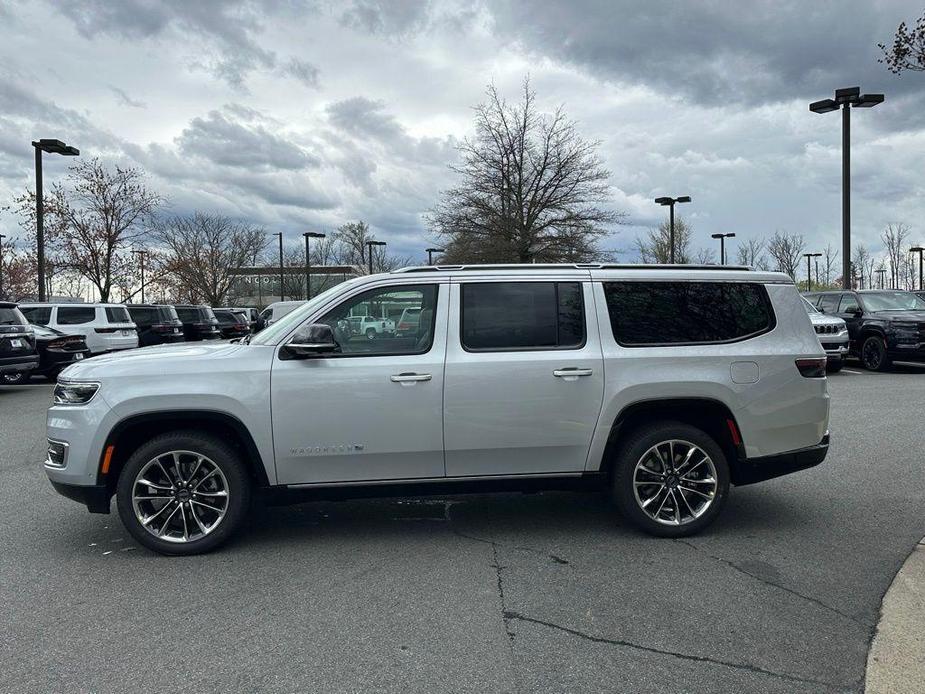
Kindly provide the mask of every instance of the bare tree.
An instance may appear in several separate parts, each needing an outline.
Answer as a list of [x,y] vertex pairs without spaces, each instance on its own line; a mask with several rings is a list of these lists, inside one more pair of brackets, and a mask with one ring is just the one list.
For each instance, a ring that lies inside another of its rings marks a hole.
[[[65,183],[53,186],[45,201],[46,235],[49,263],[59,271],[72,270],[88,280],[97,290],[101,301],[108,302],[116,279],[131,270],[130,247],[140,236],[162,203],[162,199],[144,185],[144,174],[138,169],[117,167],[109,169],[97,158],[71,166]],[[34,192],[28,192],[16,199],[23,226],[34,236]]]
[[522,97],[517,105],[506,102],[492,85],[487,88],[487,101],[476,106],[476,135],[458,146],[463,163],[449,167],[461,177],[459,185],[444,192],[428,219],[434,234],[446,243],[446,262],[572,262],[593,260],[602,256],[596,244],[623,215],[601,206],[610,199],[609,173],[597,155],[598,142],[582,139],[574,122],[567,118],[561,106],[550,115],[539,113],[528,79],[524,80]]
[[[670,262],[670,222],[666,220],[656,228],[649,229],[643,237],[636,237],[636,248],[640,262],[647,264],[666,264]],[[692,225],[679,216],[675,221],[674,229],[675,243],[675,262],[683,264],[692,262],[693,254],[691,248],[693,229]]]
[[838,267],[840,251],[830,242],[828,242],[823,250],[823,265],[824,279],[823,281],[826,286],[832,286],[833,282],[836,278],[835,273]]
[[737,263],[740,265],[745,265],[764,270],[768,269],[767,259],[765,255],[765,241],[752,238],[744,242],[739,244],[737,248]]
[[906,254],[903,247],[910,234],[910,228],[903,223],[887,224],[886,229],[882,232],[881,237],[887,252],[890,272],[890,287],[895,288],[898,286],[903,259],[905,258]]
[[332,236],[332,243],[328,249],[330,255],[338,264],[354,266],[361,275],[369,272],[369,254],[372,253],[372,262],[373,272],[386,272],[411,263],[406,259],[402,259],[390,254],[386,247],[380,246],[368,246],[368,242],[376,240],[370,229],[369,225],[362,221],[343,224]]
[[884,56],[877,62],[884,63],[891,72],[898,75],[905,71],[925,71],[925,14],[917,20],[915,27],[910,29],[905,22],[901,22],[894,36],[893,44],[889,47],[884,44],[878,44]]
[[873,288],[874,284],[873,277],[876,265],[876,259],[865,245],[861,244],[857,244],[854,250],[852,259],[854,275],[861,289],[868,289]]
[[801,257],[805,247],[805,242],[803,236],[799,234],[788,234],[777,230],[769,240],[767,246],[768,252],[776,264],[779,270],[786,273],[795,279],[797,274]]
[[264,229],[245,222],[238,222],[222,215],[197,213],[190,216],[169,218],[160,222],[155,229],[155,236],[165,249],[165,266],[177,280],[177,290],[180,295],[192,301],[201,301],[217,307],[223,303],[233,280],[230,270],[235,267],[244,266],[262,251],[268,240]]

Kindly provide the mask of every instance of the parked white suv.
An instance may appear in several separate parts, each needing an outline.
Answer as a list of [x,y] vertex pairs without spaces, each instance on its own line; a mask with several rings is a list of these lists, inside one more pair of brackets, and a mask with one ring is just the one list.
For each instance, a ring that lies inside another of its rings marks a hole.
[[[609,487],[624,517],[651,534],[673,537],[695,533],[711,523],[723,507],[731,484],[748,484],[816,465],[827,455],[829,406],[824,355],[801,299],[789,276],[740,268],[585,265],[421,267],[355,279],[331,288],[255,336],[237,343],[170,345],[92,359],[62,372],[48,416],[46,473],[59,493],[85,503],[92,512],[108,513],[113,494],[124,526],[141,544],[168,555],[207,551],[229,538],[240,526],[255,490],[271,500],[378,495],[441,494],[476,490]],[[340,327],[346,316],[397,312],[409,307],[421,308],[417,332],[374,339],[346,334]]]
[[59,304],[23,303],[18,306],[30,323],[50,327],[69,335],[79,335],[84,337],[87,345],[93,355],[138,347],[138,337],[136,327],[124,305],[104,303],[93,304],[87,303],[69,303]]

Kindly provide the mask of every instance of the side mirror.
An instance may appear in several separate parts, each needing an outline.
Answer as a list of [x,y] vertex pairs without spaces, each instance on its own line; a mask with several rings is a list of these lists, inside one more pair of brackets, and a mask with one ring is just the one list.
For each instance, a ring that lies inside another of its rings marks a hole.
[[289,356],[286,358],[304,358],[340,352],[340,347],[335,338],[333,330],[329,325],[321,323],[300,328],[283,347],[281,353]]

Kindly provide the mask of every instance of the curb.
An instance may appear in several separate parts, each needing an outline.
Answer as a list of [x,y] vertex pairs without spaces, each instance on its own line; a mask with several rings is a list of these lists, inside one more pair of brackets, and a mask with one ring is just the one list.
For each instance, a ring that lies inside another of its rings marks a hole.
[[865,687],[865,694],[913,694],[925,692],[925,537],[913,549],[900,569],[883,598],[879,622],[868,654]]

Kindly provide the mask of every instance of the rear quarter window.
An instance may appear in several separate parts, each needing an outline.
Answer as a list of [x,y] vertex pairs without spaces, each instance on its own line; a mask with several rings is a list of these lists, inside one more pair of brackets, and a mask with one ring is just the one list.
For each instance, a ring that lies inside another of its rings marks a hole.
[[128,310],[124,307],[118,306],[120,307],[105,307],[105,311],[108,323],[127,323],[132,322]]
[[51,307],[20,307],[21,312],[31,324],[46,325],[51,321]]
[[773,311],[765,286],[755,283],[733,282],[629,282],[604,282],[604,288],[613,335],[619,344],[632,347],[721,343],[743,340],[771,331],[776,323]]

